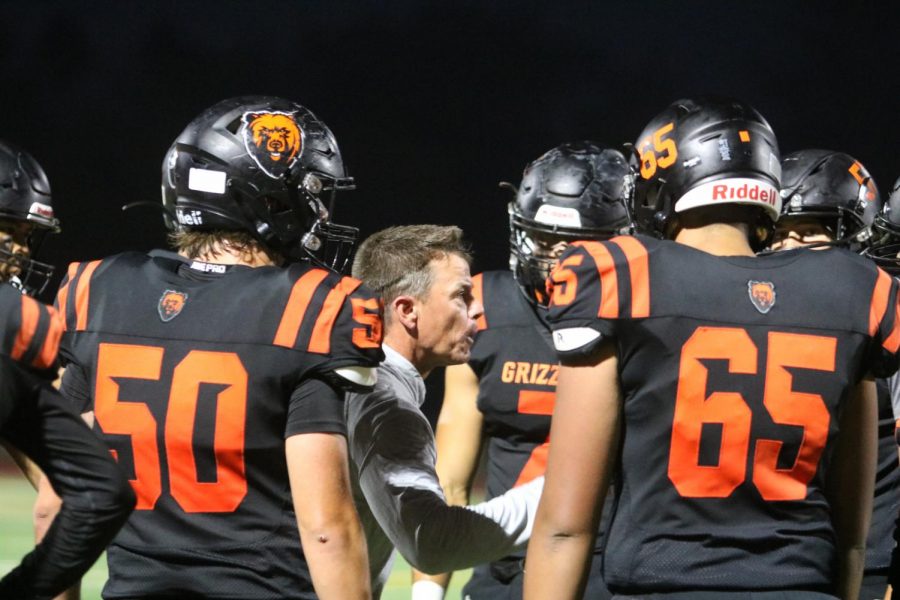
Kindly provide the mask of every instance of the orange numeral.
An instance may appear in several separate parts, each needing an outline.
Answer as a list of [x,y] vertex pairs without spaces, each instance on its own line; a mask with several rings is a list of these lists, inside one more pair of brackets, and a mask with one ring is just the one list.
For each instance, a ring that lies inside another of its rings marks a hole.
[[[520,390],[518,398],[518,412],[522,414],[545,415],[552,415],[555,398],[555,393],[546,391]],[[549,447],[549,433],[545,442],[535,447],[530,455],[514,485],[518,486],[528,482],[544,474],[546,470]]]
[[652,135],[652,150],[650,149],[651,139],[646,139],[637,144],[641,162],[641,176],[645,179],[650,179],[655,173],[657,168],[665,169],[675,163],[678,154],[675,142],[671,139],[663,138],[666,134],[673,130],[675,124],[671,122],[656,130]]
[[[245,434],[248,375],[239,357],[229,352],[191,351],[174,369],[167,410],[164,436],[171,495],[186,512],[232,512],[242,502],[247,492],[244,461]],[[138,499],[136,509],[152,510],[162,492],[160,454],[157,442],[158,424],[146,404],[120,398],[117,377],[160,381],[164,351],[161,347],[114,344],[100,344],[98,353],[95,415],[98,424],[106,435],[130,435],[134,459],[135,480],[130,481]],[[193,446],[193,433],[198,404],[199,387],[202,382],[228,386],[217,394],[214,451],[216,463],[216,481],[212,483],[198,482]]]
[[354,328],[352,332],[352,341],[358,348],[376,348],[380,346],[383,334],[380,302],[374,298],[365,299],[351,298],[353,320],[366,327]]
[[577,274],[569,267],[578,267],[583,261],[583,255],[579,254],[573,254],[558,263],[551,273],[550,277],[553,289],[551,299],[552,304],[559,306],[564,306],[570,304],[576,296],[578,284]]
[[[744,329],[699,327],[682,347],[679,376],[670,446],[669,478],[682,497],[725,498],[746,480],[747,458],[750,445],[752,413],[741,393],[716,391],[706,396],[708,371],[701,361],[705,359],[727,360],[729,373],[755,375],[758,371],[758,349]],[[836,339],[829,337],[769,332],[763,403],[774,423],[803,427],[803,438],[795,463],[788,469],[777,469],[777,460],[783,444],[780,440],[758,439],[754,448],[752,482],[765,500],[799,500],[805,498],[808,484],[814,475],[827,440],[830,414],[821,395],[794,391],[792,387],[792,375],[788,368],[809,369],[830,372],[835,371]],[[703,423],[721,423],[722,431],[718,466],[698,465]]]

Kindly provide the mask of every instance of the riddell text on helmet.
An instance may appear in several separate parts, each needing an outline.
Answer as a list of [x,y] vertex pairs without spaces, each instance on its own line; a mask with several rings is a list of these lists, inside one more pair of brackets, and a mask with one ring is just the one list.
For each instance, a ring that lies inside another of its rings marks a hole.
[[758,184],[742,183],[744,184],[736,186],[725,184],[714,184],[712,188],[712,200],[751,200],[764,202],[774,206],[776,202],[777,191],[770,186]]

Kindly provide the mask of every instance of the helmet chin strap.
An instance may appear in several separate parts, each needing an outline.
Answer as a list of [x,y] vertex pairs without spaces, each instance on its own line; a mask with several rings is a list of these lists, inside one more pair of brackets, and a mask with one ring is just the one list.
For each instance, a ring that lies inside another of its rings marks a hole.
[[136,201],[124,205],[120,208],[123,212],[142,206],[147,206],[158,209],[160,210],[174,222],[177,222],[177,217],[173,210],[159,202],[141,201]]

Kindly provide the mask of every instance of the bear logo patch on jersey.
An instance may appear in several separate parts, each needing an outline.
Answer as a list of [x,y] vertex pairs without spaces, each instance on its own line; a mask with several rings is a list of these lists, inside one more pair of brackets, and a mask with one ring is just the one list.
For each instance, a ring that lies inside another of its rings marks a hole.
[[171,290],[165,290],[158,303],[158,312],[160,317],[163,322],[169,322],[181,313],[188,297],[187,293]]
[[258,111],[245,113],[242,118],[242,135],[247,152],[265,174],[273,178],[279,178],[290,168],[300,155],[303,144],[303,133],[296,121],[294,114],[282,112],[262,112]]
[[753,305],[760,313],[764,314],[768,313],[775,303],[776,299],[776,295],[773,283],[769,282],[757,281],[750,280],[748,283],[748,291],[750,299]]

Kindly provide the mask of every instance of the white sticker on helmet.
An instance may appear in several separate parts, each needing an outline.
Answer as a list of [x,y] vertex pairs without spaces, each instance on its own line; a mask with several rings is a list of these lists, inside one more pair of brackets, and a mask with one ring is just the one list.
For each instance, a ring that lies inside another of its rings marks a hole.
[[571,208],[553,206],[544,204],[537,211],[534,220],[538,223],[568,227],[581,227],[581,222],[580,215],[577,209]]
[[682,212],[694,208],[722,204],[738,204],[758,206],[765,209],[773,220],[777,220],[781,209],[781,197],[777,189],[769,183],[760,180],[747,178],[730,178],[704,183],[690,190],[675,203],[675,212]]
[[567,352],[581,348],[593,342],[602,336],[599,331],[587,327],[578,327],[574,328],[559,329],[553,332],[553,338],[555,349],[561,352]]
[[191,168],[189,172],[188,188],[192,190],[218,194],[224,194],[226,189],[226,181],[227,177],[226,172],[195,168]]
[[54,213],[52,207],[49,205],[38,202],[33,202],[30,207],[28,211],[30,215],[38,216],[50,219],[54,218]]

